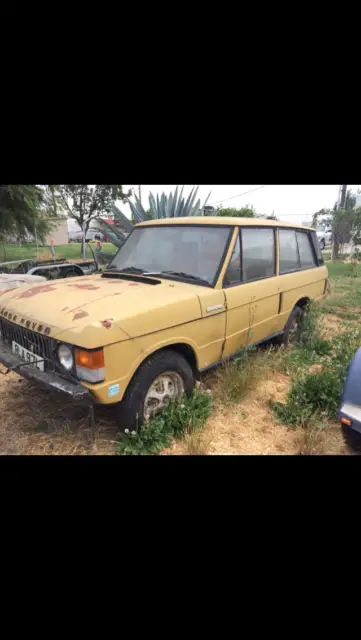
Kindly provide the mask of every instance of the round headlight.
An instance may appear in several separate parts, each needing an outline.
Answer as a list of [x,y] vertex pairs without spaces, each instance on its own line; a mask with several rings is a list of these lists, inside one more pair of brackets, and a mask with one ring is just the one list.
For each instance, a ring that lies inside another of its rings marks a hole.
[[58,349],[58,357],[61,364],[67,371],[70,371],[73,367],[74,361],[72,353],[70,349],[66,345],[62,344],[61,344]]

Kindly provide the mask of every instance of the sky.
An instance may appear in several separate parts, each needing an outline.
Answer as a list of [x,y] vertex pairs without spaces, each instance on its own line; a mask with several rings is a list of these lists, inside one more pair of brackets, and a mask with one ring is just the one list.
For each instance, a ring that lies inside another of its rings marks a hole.
[[[197,196],[201,199],[202,206],[210,191],[211,193],[206,205],[240,208],[247,205],[253,205],[257,213],[269,215],[274,213],[277,218],[283,221],[296,223],[311,222],[313,214],[322,208],[332,208],[338,197],[339,185],[200,185]],[[149,192],[151,191],[154,195],[158,194],[174,192],[176,185],[141,185],[142,203],[145,209],[149,209]],[[130,205],[119,202],[117,206],[130,218]],[[193,186],[185,184],[183,194],[187,197]],[[135,189],[138,196],[138,185],[123,185],[126,192],[129,188]],[[360,189],[361,185],[348,185],[348,188],[355,192]]]

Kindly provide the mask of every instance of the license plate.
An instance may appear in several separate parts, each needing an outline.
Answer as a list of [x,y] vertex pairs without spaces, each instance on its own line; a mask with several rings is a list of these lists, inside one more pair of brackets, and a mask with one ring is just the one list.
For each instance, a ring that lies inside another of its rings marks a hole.
[[12,352],[18,356],[26,362],[32,363],[32,365],[44,373],[44,362],[42,357],[37,355],[26,349],[21,345],[12,340]]

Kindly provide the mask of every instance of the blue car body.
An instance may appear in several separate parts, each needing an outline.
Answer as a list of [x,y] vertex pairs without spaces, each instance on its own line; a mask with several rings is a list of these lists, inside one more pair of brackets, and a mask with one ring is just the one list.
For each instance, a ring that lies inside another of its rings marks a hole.
[[346,427],[353,430],[361,435],[361,347],[357,352],[351,364],[345,384],[339,412],[339,419],[341,423],[345,425],[347,424],[341,419],[346,419],[352,423]]

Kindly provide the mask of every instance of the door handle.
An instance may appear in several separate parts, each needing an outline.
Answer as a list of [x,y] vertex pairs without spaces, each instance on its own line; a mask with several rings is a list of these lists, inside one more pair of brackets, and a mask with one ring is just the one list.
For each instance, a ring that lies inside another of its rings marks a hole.
[[224,304],[220,304],[212,306],[206,308],[207,313],[208,313],[219,310],[224,310]]

